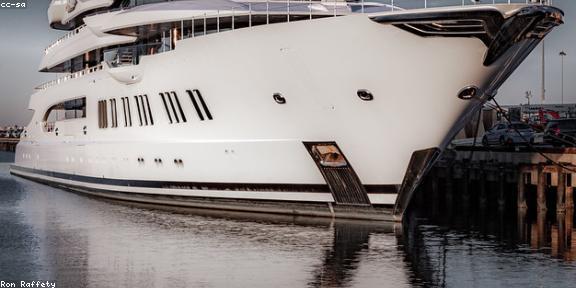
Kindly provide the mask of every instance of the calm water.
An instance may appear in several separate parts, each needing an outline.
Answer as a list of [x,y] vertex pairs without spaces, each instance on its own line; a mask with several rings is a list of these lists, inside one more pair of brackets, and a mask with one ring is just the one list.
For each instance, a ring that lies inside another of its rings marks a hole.
[[[219,216],[198,212],[192,214],[132,206],[85,197],[10,176],[8,163],[0,163],[0,280],[54,280],[58,287],[574,287],[576,280],[576,264],[571,260],[576,253],[576,242],[568,249],[554,248],[554,240],[533,245],[534,236],[527,242],[517,235],[534,234],[530,228],[518,232],[517,217],[510,217],[511,221],[503,220],[505,216],[483,217],[485,226],[469,219],[455,223],[440,220],[436,226],[411,214],[412,223],[401,228],[388,225],[262,215],[230,214]],[[551,240],[558,235],[559,231],[548,224]],[[0,151],[0,159],[10,162],[12,155]]]

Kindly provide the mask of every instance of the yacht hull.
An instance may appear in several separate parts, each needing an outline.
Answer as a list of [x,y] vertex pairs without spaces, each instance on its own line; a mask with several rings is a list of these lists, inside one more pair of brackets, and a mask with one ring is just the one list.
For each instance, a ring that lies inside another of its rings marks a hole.
[[[508,74],[501,72],[514,69],[525,56],[511,51],[489,65],[484,64],[487,47],[481,40],[471,37],[423,37],[392,25],[381,24],[362,14],[254,27],[181,40],[173,51],[142,57],[139,65],[114,68],[107,66],[102,70],[36,93],[32,97],[30,106],[36,113],[17,149],[13,174],[81,191],[106,195],[102,191],[112,193],[201,199],[275,202],[279,205],[317,203],[333,212],[333,206],[367,208],[397,205],[397,194],[403,187],[410,195],[424,172],[469,118],[490,96],[484,93],[470,99],[457,98],[458,94],[465,87],[475,87],[480,91],[495,91]],[[349,170],[344,188],[353,186],[368,196],[368,203],[341,203],[331,181],[306,143],[333,143],[346,159]],[[44,114],[50,105],[76,97],[86,97],[87,105],[86,118],[54,123],[58,133],[44,131]],[[134,110],[138,102],[132,102],[132,112],[127,114],[120,103],[117,109],[117,127],[99,128],[98,101],[128,97],[130,102],[146,94],[152,118]],[[162,95],[178,95],[181,111],[165,104]],[[369,91],[373,99],[360,99],[358,91]],[[414,159],[418,151],[429,151],[424,160]],[[206,103],[200,106],[196,93],[191,91],[199,91]],[[275,101],[274,94],[280,95],[286,103]],[[419,171],[412,171],[416,162]]]

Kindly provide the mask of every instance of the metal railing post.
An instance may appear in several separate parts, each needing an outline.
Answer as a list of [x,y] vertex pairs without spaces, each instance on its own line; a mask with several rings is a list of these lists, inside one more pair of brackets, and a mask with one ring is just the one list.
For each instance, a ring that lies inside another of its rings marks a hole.
[[203,35],[206,35],[207,31],[205,30],[207,30],[206,23],[207,25],[206,20],[206,13],[204,13],[203,24],[204,28],[203,26],[204,30]]
[[184,39],[184,20],[181,20],[181,32],[180,39]]
[[290,0],[287,0],[287,22],[290,22]]
[[218,9],[217,11],[217,33],[221,32],[220,31],[220,13]]
[[252,27],[252,3],[249,3],[249,27]]
[[269,0],[267,0],[266,3],[266,24],[269,24]]
[[332,16],[336,17],[336,0],[334,0],[333,6],[334,4],[333,13],[334,15]]
[[309,6],[308,4],[309,10],[309,19],[312,20],[312,0],[309,0]]
[[196,37],[195,36],[195,25],[194,16],[191,20],[191,24],[192,28],[191,27],[192,38]]
[[362,0],[361,5],[361,11],[363,15],[365,13],[364,0]]
[[235,7],[233,7],[232,10],[232,30],[236,29],[235,28]]
[[163,31],[162,34],[162,52],[165,52],[165,47],[164,43],[165,39],[165,31]]

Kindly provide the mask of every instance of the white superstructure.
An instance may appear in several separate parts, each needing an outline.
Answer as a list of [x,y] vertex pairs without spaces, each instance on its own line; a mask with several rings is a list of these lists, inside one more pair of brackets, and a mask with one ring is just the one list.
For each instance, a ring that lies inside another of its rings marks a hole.
[[171,1],[70,1],[54,0],[49,11],[50,26],[72,30],[46,49],[40,71],[66,73],[64,77],[38,87],[29,104],[35,113],[19,144],[12,173],[80,191],[112,197],[169,204],[223,207],[243,203],[255,210],[289,212],[268,207],[327,206],[332,214],[341,206],[374,207],[396,204],[396,215],[401,215],[416,185],[437,156],[468,119],[490,97],[551,28],[562,23],[562,12],[554,7],[537,5],[482,5],[405,10],[395,6],[361,1],[231,1],[227,0]]

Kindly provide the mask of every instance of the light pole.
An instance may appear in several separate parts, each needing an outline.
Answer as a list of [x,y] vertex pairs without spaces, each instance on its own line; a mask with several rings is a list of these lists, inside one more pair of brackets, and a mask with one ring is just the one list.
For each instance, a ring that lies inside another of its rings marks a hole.
[[562,50],[559,54],[560,57],[561,55],[561,98],[561,102],[563,105],[564,95],[564,58],[567,54],[563,51]]
[[531,114],[530,99],[532,96],[532,92],[530,91],[526,91],[525,94],[526,94],[525,97],[526,98],[528,102],[527,107],[528,117],[528,121],[530,124],[531,120]]

